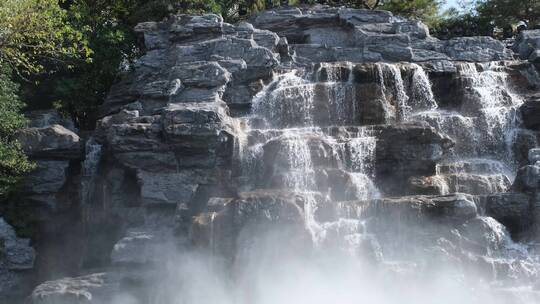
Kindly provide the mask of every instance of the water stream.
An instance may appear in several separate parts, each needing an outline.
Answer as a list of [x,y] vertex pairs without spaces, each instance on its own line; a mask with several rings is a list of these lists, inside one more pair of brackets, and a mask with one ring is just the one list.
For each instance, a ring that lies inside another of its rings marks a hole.
[[[461,223],[425,220],[428,216],[420,205],[406,201],[423,198],[405,196],[391,198],[377,187],[378,128],[390,125],[426,124],[454,141],[455,146],[441,157],[434,166],[433,175],[423,177],[431,183],[437,194],[470,193],[477,202],[482,195],[507,191],[516,172],[517,162],[512,149],[521,125],[517,110],[522,101],[513,91],[502,64],[457,64],[457,74],[465,100],[451,108],[439,106],[427,73],[420,65],[376,63],[368,74],[376,85],[367,84],[354,64],[344,62],[287,71],[275,76],[253,100],[252,112],[246,116],[234,118],[238,140],[236,156],[239,166],[235,179],[239,192],[302,197],[303,230],[294,226],[258,226],[253,221],[240,233],[234,243],[237,247],[231,268],[226,271],[198,255],[182,257],[178,272],[192,274],[193,279],[181,278],[182,290],[189,290],[188,294],[172,298],[185,300],[177,303],[363,303],[460,303],[533,304],[538,298],[533,286],[539,278],[540,261],[528,244],[515,242],[503,225],[485,214],[479,206],[477,216]],[[368,91],[386,113],[379,117],[384,125],[373,125],[365,117],[360,103]],[[225,227],[219,225],[219,212],[210,215],[210,246],[213,255],[217,254]],[[163,304],[179,292],[172,287],[154,303]],[[270,209],[263,212],[265,219],[275,217]]]

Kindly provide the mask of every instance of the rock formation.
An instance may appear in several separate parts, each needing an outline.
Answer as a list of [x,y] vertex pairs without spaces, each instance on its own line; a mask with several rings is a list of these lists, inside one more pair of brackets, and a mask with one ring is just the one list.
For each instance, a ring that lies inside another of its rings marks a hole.
[[[247,251],[262,244],[261,235],[277,230],[279,250],[297,251],[345,249],[370,261],[370,266],[385,267],[386,262],[416,266],[417,273],[449,262],[458,269],[473,269],[483,280],[531,286],[537,283],[539,266],[526,242],[537,240],[540,215],[540,154],[538,150],[540,80],[533,51],[525,49],[534,35],[526,32],[516,43],[515,53],[490,37],[463,37],[444,41],[431,37],[425,24],[394,16],[389,12],[323,7],[281,8],[260,13],[247,22],[231,25],[213,13],[200,16],[177,15],[160,22],[140,23],[135,29],[144,39],[146,52],[112,89],[103,106],[95,132],[84,136],[52,112],[32,113],[32,125],[18,134],[22,145],[39,167],[27,179],[22,197],[39,219],[40,235],[34,243],[40,260],[33,266],[32,250],[25,240],[17,239],[6,223],[6,249],[24,260],[0,259],[0,294],[18,263],[40,275],[37,286],[27,300],[32,303],[167,303],[171,300],[162,294],[161,302],[152,297],[167,268],[167,254],[199,249],[224,259],[231,271],[243,263]],[[532,290],[525,296],[540,299],[538,290]],[[48,243],[61,233],[61,241]],[[74,255],[65,260],[66,251]]]

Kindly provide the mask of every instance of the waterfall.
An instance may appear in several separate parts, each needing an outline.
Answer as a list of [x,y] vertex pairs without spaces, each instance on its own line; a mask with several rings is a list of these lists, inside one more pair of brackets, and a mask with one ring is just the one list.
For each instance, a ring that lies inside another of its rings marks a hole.
[[[334,225],[327,223],[319,223],[315,215],[322,198],[332,200],[338,197],[342,199],[359,199],[364,200],[379,196],[379,192],[373,182],[376,139],[367,129],[359,127],[347,131],[341,130],[339,136],[332,135],[330,131],[321,127],[326,126],[335,127],[353,125],[355,121],[356,105],[354,94],[354,81],[352,64],[347,62],[334,64],[321,64],[311,72],[295,70],[277,76],[253,100],[253,117],[263,121],[263,125],[254,119],[246,120],[254,122],[250,127],[249,143],[243,157],[243,180],[260,180],[250,187],[269,187],[279,185],[283,188],[302,194],[305,198],[304,208],[306,227],[311,234],[315,244],[321,246],[325,241],[326,230],[341,224],[355,222],[354,227],[358,226],[358,220],[338,220]],[[381,70],[398,78],[400,71],[391,65],[381,65]],[[401,97],[405,103],[404,87],[402,86],[387,94]],[[257,174],[264,170],[272,172],[273,178],[261,181]],[[320,181],[321,176],[327,176],[328,181]],[[341,238],[352,238],[351,232]],[[273,158],[268,160],[270,154]]]
[[519,127],[520,121],[518,107],[524,102],[519,96],[513,93],[508,84],[508,75],[502,70],[503,66],[495,63],[486,64],[479,67],[479,64],[465,63],[458,66],[459,74],[469,92],[468,104],[463,105],[464,111],[478,115],[479,119],[479,124],[485,126],[485,136],[487,139],[484,145],[489,146],[503,138],[506,139],[501,143],[504,145],[503,150],[508,152],[508,141],[511,141],[512,131]]
[[96,142],[94,138],[92,137],[87,140],[85,147],[85,158],[82,163],[81,178],[81,194],[80,192],[81,199],[80,201],[83,206],[91,205],[94,198],[95,188],[95,184],[97,177],[98,170],[102,152],[102,146]]
[[314,99],[314,92],[313,85],[305,79],[299,76],[297,70],[293,70],[279,76],[254,97],[253,106],[253,112],[257,115],[264,118],[266,123],[272,126],[286,127],[301,126],[308,126],[312,125],[313,119],[312,115]]
[[[459,63],[457,67],[457,76],[463,90],[465,98],[461,107],[453,109],[439,109],[436,105],[427,110],[421,106],[419,111],[411,117],[412,120],[425,121],[440,132],[452,138],[456,144],[452,152],[441,166],[446,167],[453,162],[454,172],[442,172],[437,169],[437,175],[431,178],[433,183],[443,194],[467,190],[459,185],[470,185],[471,178],[477,179],[478,182],[486,185],[484,192],[494,193],[507,191],[516,169],[516,161],[514,157],[512,148],[514,144],[516,133],[519,129],[521,124],[518,108],[523,102],[521,98],[512,91],[503,65],[496,63],[483,64],[469,63]],[[433,93],[429,90],[417,89],[414,100],[433,100]],[[420,75],[424,74],[417,67],[414,74]],[[480,170],[485,166],[493,168],[491,170]],[[467,164],[469,168],[463,168],[463,163]],[[420,83],[427,83],[424,79]]]
[[308,139],[298,132],[300,130],[285,129],[281,139],[285,142],[284,149],[280,152],[285,154],[286,162],[289,172],[286,172],[285,183],[286,187],[296,191],[305,191],[314,187],[313,168],[310,149],[308,145]]
[[[298,276],[300,280],[310,276],[312,256],[334,257],[335,251],[343,264],[355,269],[354,275],[344,272],[348,278],[356,279],[376,269],[390,278],[417,278],[418,273],[429,272],[425,280],[430,281],[431,271],[440,272],[460,286],[475,290],[507,284],[529,283],[538,277],[539,263],[531,258],[527,245],[514,242],[503,225],[483,212],[482,196],[508,191],[516,168],[509,148],[514,145],[512,134],[521,127],[517,110],[522,101],[512,90],[503,66],[496,64],[479,65],[466,63],[457,64],[456,78],[465,101],[448,106],[438,103],[428,74],[420,64],[374,63],[365,79],[359,79],[351,62],[321,64],[290,70],[276,76],[254,97],[251,112],[231,123],[238,139],[235,157],[239,163],[238,192],[275,194],[278,201],[282,196],[294,198],[303,221],[301,227],[309,239],[312,252],[306,265],[302,264]],[[475,217],[449,228],[446,222],[424,220],[431,211],[414,202],[428,199],[421,196],[387,197],[376,185],[379,136],[375,130],[380,126],[361,125],[358,104],[363,92],[362,81],[371,81],[378,86],[372,93],[396,113],[386,123],[405,127],[428,124],[437,132],[452,139],[456,145],[434,163],[432,176],[420,176],[431,191],[442,195],[473,194],[479,211]],[[270,234],[270,241],[250,227],[244,234],[254,233],[253,239],[242,235],[235,262],[242,279],[258,286],[263,281],[266,286],[273,270],[262,266],[266,262],[275,263],[274,253],[281,257],[282,247],[296,247],[282,238],[301,243],[296,235]],[[209,216],[210,249],[215,253],[217,245],[214,233],[221,233],[214,222],[218,215],[212,210]],[[285,254],[286,264],[274,267],[287,274],[291,273],[287,267],[290,257]],[[238,302],[265,303],[266,299],[242,299]],[[276,216],[266,209],[263,217]],[[289,290],[278,284],[277,291]],[[483,269],[463,269],[472,265]],[[288,214],[276,215],[287,219]],[[262,294],[269,292],[263,288]]]
[[397,118],[402,121],[407,119],[412,110],[411,106],[408,104],[409,98],[406,93],[404,83],[399,66],[394,64],[380,63],[376,65],[380,76],[380,85],[385,95],[386,99],[397,109]]
[[431,84],[427,74],[423,68],[416,64],[411,65],[413,71],[410,77],[410,98],[408,99],[409,103],[408,107],[416,112],[423,111],[429,111],[436,110],[438,106],[431,88]]

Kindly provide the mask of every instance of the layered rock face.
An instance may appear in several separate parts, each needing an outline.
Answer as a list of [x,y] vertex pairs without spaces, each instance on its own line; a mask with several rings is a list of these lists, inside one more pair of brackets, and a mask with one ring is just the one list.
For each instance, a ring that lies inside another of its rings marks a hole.
[[516,42],[513,48],[519,55],[522,59],[530,61],[534,63],[540,63],[540,30],[526,30],[521,33],[518,37]]
[[[424,24],[398,18],[387,12],[324,7],[275,9],[254,16],[250,21],[231,26],[216,15],[174,16],[164,21],[139,24],[136,29],[145,39],[146,53],[113,89],[103,106],[96,130],[84,143],[71,127],[45,117],[33,119],[37,124],[19,134],[26,151],[37,160],[38,168],[28,179],[25,196],[52,209],[40,222],[45,233],[35,246],[49,264],[62,264],[58,249],[76,250],[78,258],[65,267],[36,264],[35,268],[49,281],[38,286],[27,300],[31,303],[170,303],[179,300],[197,304],[204,299],[226,303],[266,303],[257,297],[277,293],[256,285],[274,273],[261,264],[286,265],[283,275],[300,279],[277,291],[288,295],[307,274],[294,272],[293,258],[343,257],[343,267],[363,265],[353,276],[367,277],[382,272],[390,285],[405,279],[420,285],[432,281],[435,270],[451,277],[464,277],[464,282],[480,282],[482,294],[496,294],[493,304],[505,298],[511,303],[536,303],[539,267],[533,243],[537,240],[539,168],[537,109],[538,73],[533,63],[514,59],[514,53],[498,41],[482,36],[441,41],[431,37]],[[77,241],[66,247],[43,245],[57,232],[74,223]],[[196,282],[215,282],[216,275],[228,286],[220,298],[221,284],[213,285],[208,295]],[[254,292],[229,298],[228,289]],[[210,255],[211,273],[198,258]],[[497,286],[528,286],[515,292]],[[466,303],[472,296],[459,285]],[[224,279],[212,272],[223,267]],[[308,263],[300,268],[319,267]]]

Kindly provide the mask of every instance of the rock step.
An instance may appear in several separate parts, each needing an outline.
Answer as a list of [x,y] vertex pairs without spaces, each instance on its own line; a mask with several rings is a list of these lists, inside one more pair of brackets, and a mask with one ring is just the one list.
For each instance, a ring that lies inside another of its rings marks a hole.
[[508,168],[505,164],[501,162],[496,160],[477,158],[473,158],[471,159],[466,159],[454,161],[448,161],[439,163],[436,167],[437,171],[437,174],[452,174],[467,173],[487,175],[494,174],[503,174],[510,173]]
[[449,173],[447,174],[440,174],[424,177],[413,177],[409,179],[410,193],[413,194],[438,194],[461,193],[476,195],[505,192],[510,188],[511,182],[507,176],[503,174],[482,174],[460,173]]

